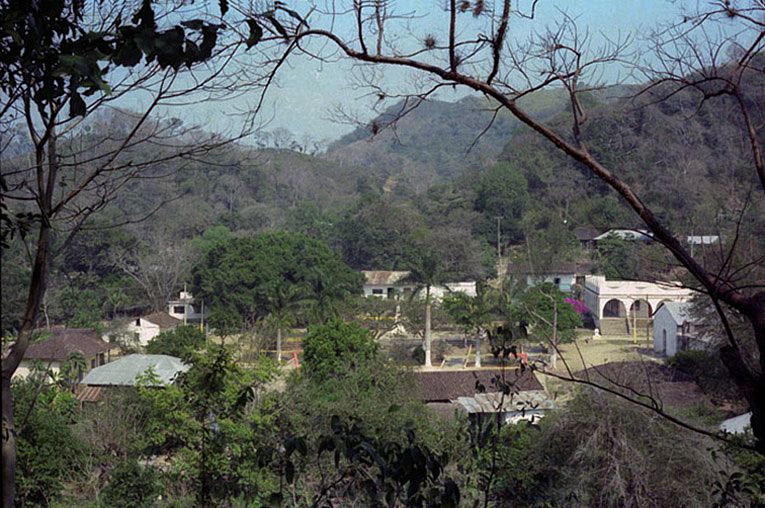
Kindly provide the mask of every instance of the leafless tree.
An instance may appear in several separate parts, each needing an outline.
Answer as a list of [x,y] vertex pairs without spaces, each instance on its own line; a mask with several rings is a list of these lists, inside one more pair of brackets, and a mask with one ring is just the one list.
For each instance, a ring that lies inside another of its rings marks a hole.
[[[89,225],[89,220],[138,179],[158,179],[182,168],[187,161],[199,160],[214,149],[244,137],[255,125],[254,117],[244,119],[242,130],[227,133],[227,137],[186,125],[168,114],[174,108],[229,98],[236,93],[253,93],[256,101],[265,84],[258,76],[262,70],[268,77],[271,59],[264,56],[267,49],[258,50],[264,67],[246,69],[248,86],[234,89],[232,85],[238,81],[237,66],[232,64],[240,48],[251,44],[231,25],[228,37],[219,37],[208,58],[191,58],[182,65],[138,53],[135,63],[121,66],[103,57],[95,65],[108,68],[100,93],[79,95],[77,82],[69,80],[70,93],[52,93],[44,88],[61,69],[54,67],[69,58],[74,64],[83,63],[83,57],[72,56],[73,47],[59,47],[61,38],[45,32],[40,52],[46,54],[24,66],[23,50],[17,51],[18,59],[5,54],[0,75],[2,98],[0,102],[0,133],[2,182],[3,242],[23,241],[30,256],[31,275],[20,327],[15,341],[2,355],[3,507],[12,507],[14,498],[16,430],[14,426],[11,380],[28,347],[46,291],[51,261],[60,249],[66,249],[74,236]],[[116,39],[123,29],[138,29],[121,23],[120,19],[147,22],[150,31],[168,25],[170,35],[184,33],[178,24],[188,14],[183,3],[162,4],[154,10],[150,2],[72,2],[61,6],[59,22],[77,25],[71,40],[112,34]],[[41,20],[33,17],[56,7],[32,3],[26,15],[34,29]],[[2,3],[3,23],[19,21],[13,17],[17,4]],[[154,212],[159,203],[138,217],[127,217],[112,226],[140,221]],[[4,46],[16,44],[5,25],[0,35]],[[220,18],[206,10],[198,13],[214,24]],[[213,27],[197,18],[184,27]],[[107,117],[100,113],[121,110],[121,115]],[[200,47],[192,41],[184,44],[186,49]],[[228,4],[220,1],[221,11]],[[260,40],[267,45],[268,36]]]
[[[550,144],[614,189],[647,226],[656,241],[665,247],[695,282],[697,288],[707,294],[717,311],[727,342],[720,355],[753,410],[752,424],[759,451],[765,453],[765,293],[758,279],[736,277],[763,262],[760,253],[732,267],[731,263],[740,244],[737,239],[726,244],[726,263],[717,271],[703,264],[663,222],[641,194],[620,175],[619,169],[590,151],[583,129],[589,117],[583,95],[601,88],[607,67],[620,66],[651,81],[637,96],[635,104],[663,101],[680,93],[694,93],[699,109],[711,101],[728,101],[736,106],[734,119],[748,151],[753,185],[759,186],[759,199],[765,192],[765,171],[762,153],[762,108],[751,100],[752,83],[763,83],[762,59],[765,46],[765,4],[760,0],[717,0],[699,5],[699,10],[686,13],[683,19],[660,28],[651,39],[652,56],[644,44],[636,46],[626,38],[597,40],[572,17],[562,12],[559,21],[523,40],[513,35],[515,25],[535,22],[537,0],[517,3],[507,0],[494,2],[445,0],[445,18],[442,32],[423,36],[419,47],[411,47],[409,35],[421,24],[417,14],[397,13],[392,3],[358,1],[342,7],[333,2],[329,11],[313,8],[314,16],[306,22],[291,20],[290,31],[282,35],[291,52],[303,52],[324,59],[350,58],[360,66],[387,66],[412,70],[412,89],[407,93],[411,105],[426,99],[444,87],[462,87],[482,95],[512,115]],[[522,107],[520,100],[538,91],[556,87],[568,95],[571,120],[568,128],[536,119]],[[730,312],[738,312],[748,320],[753,331],[760,358],[744,355],[737,336],[728,325]],[[379,98],[398,95],[379,89]],[[381,88],[379,84],[369,83],[371,91]],[[345,34],[340,27],[353,26]]]

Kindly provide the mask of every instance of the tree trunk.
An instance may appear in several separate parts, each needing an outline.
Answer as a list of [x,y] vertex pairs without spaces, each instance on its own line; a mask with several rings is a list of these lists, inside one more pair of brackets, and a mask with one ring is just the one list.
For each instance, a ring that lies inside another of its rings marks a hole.
[[481,365],[481,333],[480,331],[476,334],[475,343],[475,367],[480,369]]
[[2,484],[3,508],[12,508],[14,504],[15,493],[16,445],[16,431],[14,423],[13,405],[11,387],[11,379],[21,361],[28,346],[35,327],[40,306],[44,297],[47,283],[48,265],[50,254],[50,226],[47,221],[41,220],[36,254],[32,271],[30,286],[23,319],[16,342],[12,345],[7,355],[2,361]]
[[726,345],[720,349],[721,360],[750,406],[752,413],[750,425],[755,439],[755,444],[761,454],[765,455],[765,356],[762,352],[765,352],[765,293],[761,293],[752,297],[747,317],[751,321],[759,354],[759,369],[741,356],[745,353],[731,345]]
[[[765,455],[765,291],[752,296],[751,311],[749,315],[753,328],[759,356],[759,372],[752,373],[748,380],[749,388],[743,390],[750,405],[752,415],[750,425],[758,448],[761,454]],[[750,371],[753,369],[745,369]]]
[[425,324],[424,339],[425,367],[432,367],[431,352],[431,307],[430,286],[427,284],[426,289]]
[[277,362],[281,364],[282,356],[282,331],[281,326],[277,326],[277,335],[276,352]]

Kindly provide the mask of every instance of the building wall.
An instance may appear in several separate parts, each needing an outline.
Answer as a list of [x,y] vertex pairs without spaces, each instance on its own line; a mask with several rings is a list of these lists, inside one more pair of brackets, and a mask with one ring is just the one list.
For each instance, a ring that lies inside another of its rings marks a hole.
[[[19,366],[13,374],[13,379],[17,378],[21,379],[25,378],[29,375],[32,370],[32,366],[33,362],[29,360],[22,360]],[[60,372],[61,367],[61,363],[56,361],[57,362],[51,362],[49,369],[54,373]],[[48,366],[47,362],[42,362],[43,367],[47,367]]]
[[[674,356],[677,352],[678,348],[677,339],[678,325],[666,307],[662,307],[656,312],[653,323],[654,331],[654,351],[665,356]],[[664,345],[666,339],[666,350]]]
[[533,276],[529,275],[526,279],[527,285],[530,287],[545,283],[552,283],[557,285],[561,292],[569,293],[572,291],[572,287],[575,283],[575,274],[545,274],[547,275]]
[[633,303],[638,300],[647,301],[654,313],[662,302],[667,301],[686,302],[694,295],[692,290],[683,287],[660,284],[642,281],[614,281],[608,280],[603,276],[588,276],[585,285],[585,302],[594,314],[596,326],[599,326],[599,321],[603,316],[603,312],[607,302],[614,299],[621,301],[628,315]]
[[[91,369],[105,364],[111,361],[111,351],[99,354],[85,357],[85,368],[83,372],[83,376]],[[32,370],[33,360],[22,360],[19,366],[13,376],[13,378],[24,378],[28,376]],[[52,372],[57,374],[61,371],[62,362],[56,361],[50,362],[50,366],[46,361],[41,361],[41,364]]]
[[131,340],[137,340],[142,347],[146,346],[150,340],[157,336],[160,332],[160,329],[158,325],[149,322],[141,318],[138,318],[130,322],[126,329]]

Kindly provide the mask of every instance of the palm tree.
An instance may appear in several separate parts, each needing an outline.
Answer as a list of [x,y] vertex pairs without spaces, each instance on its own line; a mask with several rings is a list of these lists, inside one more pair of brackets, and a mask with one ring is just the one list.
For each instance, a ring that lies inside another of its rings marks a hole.
[[276,345],[276,354],[277,362],[281,362],[282,354],[282,338],[283,330],[294,324],[296,314],[306,303],[308,296],[304,287],[296,284],[283,283],[276,287],[271,294],[267,297],[269,313],[267,319],[276,329],[277,336]]
[[496,306],[496,299],[490,290],[484,287],[479,287],[476,296],[470,296],[464,293],[454,293],[444,298],[444,306],[446,311],[455,323],[462,327],[466,335],[473,334],[475,338],[475,367],[481,367],[481,337],[491,324],[494,310]]
[[431,352],[431,315],[432,307],[431,288],[436,285],[442,282],[445,274],[444,266],[441,256],[436,251],[424,245],[412,258],[409,263],[410,273],[408,278],[419,286],[418,290],[425,289],[425,316],[424,337],[425,367],[432,367]]

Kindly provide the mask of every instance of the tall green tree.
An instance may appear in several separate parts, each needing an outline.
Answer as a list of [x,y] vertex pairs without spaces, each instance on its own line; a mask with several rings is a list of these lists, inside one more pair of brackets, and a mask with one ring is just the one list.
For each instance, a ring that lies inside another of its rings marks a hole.
[[[152,118],[153,109],[190,91],[202,89],[209,80],[197,81],[183,89],[178,74],[213,58],[221,23],[198,18],[183,23],[185,15],[172,12],[175,6],[147,1],[117,5],[64,0],[31,3],[21,0],[11,0],[0,3],[0,91],[4,98],[0,111],[4,126],[16,122],[26,127],[26,152],[11,178],[4,170],[0,181],[0,220],[3,249],[20,236],[29,236],[31,269],[17,339],[2,359],[2,484],[3,508],[11,508],[15,498],[16,441],[11,380],[30,342],[47,289],[51,259],[71,244],[93,213],[103,208],[130,181],[158,162],[141,149],[141,142],[159,135],[181,140],[187,132]],[[139,89],[148,94],[148,106],[125,125],[117,126],[97,143],[80,144],[78,150],[67,150],[62,140],[85,132],[80,120],[125,98]],[[222,141],[200,138],[191,146],[164,146],[170,151],[160,158],[166,162],[182,156],[199,156]],[[228,10],[228,2],[220,1],[221,14]],[[251,37],[250,46],[262,36],[262,32]],[[126,132],[110,136],[119,127]],[[154,81],[155,87],[143,86]]]
[[209,307],[211,323],[224,316],[230,322],[241,326],[254,323],[270,314],[296,310],[300,301],[312,301],[321,306],[322,312],[329,312],[334,304],[351,295],[360,293],[362,276],[348,267],[322,242],[301,234],[289,233],[266,233],[253,238],[235,238],[228,242],[214,247],[193,270],[193,289],[195,296],[204,300]]
[[531,334],[550,343],[551,347],[551,361],[553,370],[557,367],[557,349],[560,343],[573,341],[576,337],[575,328],[582,326],[581,316],[574,310],[573,306],[564,300],[565,296],[554,283],[546,283],[529,288],[514,306],[512,314],[515,321],[528,323]]
[[496,297],[489,288],[482,286],[474,297],[461,292],[452,294],[446,295],[442,303],[445,310],[454,323],[461,327],[466,336],[473,335],[475,342],[475,367],[481,367],[481,336],[486,333],[495,317]]
[[484,219],[481,231],[485,238],[496,245],[496,238],[497,218],[500,217],[500,225],[503,242],[513,243],[520,240],[522,231],[521,220],[529,202],[529,198],[526,179],[523,174],[514,164],[505,162],[492,167],[482,173],[478,181],[476,190],[475,209],[483,215]]
[[175,383],[160,390],[147,385],[139,387],[140,396],[149,409],[145,434],[146,453],[162,453],[168,457],[177,475],[176,480],[194,493],[197,506],[214,506],[239,495],[247,502],[258,504],[273,486],[272,476],[259,465],[258,433],[261,424],[270,426],[268,413],[253,405],[254,395],[273,373],[273,364],[260,363],[257,370],[244,370],[235,363],[230,350],[217,346],[205,351],[192,354],[189,359],[190,369],[181,375]]
[[341,378],[367,365],[377,357],[379,347],[368,330],[353,322],[347,323],[337,319],[321,325],[311,327],[303,341],[305,369],[308,374],[319,380],[330,378]]
[[[408,267],[410,271],[409,279],[417,284],[425,294],[425,311],[424,334],[423,332],[425,359],[423,364],[427,367],[432,367],[431,350],[432,335],[431,330],[432,298],[431,291],[432,287],[444,282],[445,272],[443,259],[440,252],[435,249],[433,244],[426,242],[421,242],[417,249],[409,259]],[[412,297],[417,298],[416,292]]]

